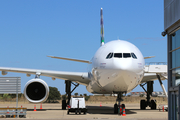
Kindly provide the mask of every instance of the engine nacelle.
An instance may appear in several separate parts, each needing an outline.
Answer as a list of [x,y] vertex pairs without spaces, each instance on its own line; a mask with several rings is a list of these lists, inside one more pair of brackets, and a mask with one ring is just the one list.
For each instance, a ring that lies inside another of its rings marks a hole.
[[28,101],[32,102],[33,103],[40,103],[46,101],[48,97],[49,93],[49,87],[45,81],[41,79],[37,78],[36,79],[32,79],[27,82],[24,89],[24,95]]
[[2,75],[7,75],[8,72],[4,71],[2,71]]

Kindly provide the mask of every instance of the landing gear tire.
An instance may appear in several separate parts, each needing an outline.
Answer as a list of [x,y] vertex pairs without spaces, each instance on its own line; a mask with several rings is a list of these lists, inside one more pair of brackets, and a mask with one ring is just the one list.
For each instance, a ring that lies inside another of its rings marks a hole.
[[125,108],[125,104],[122,104],[122,108]]
[[22,115],[19,115],[19,118],[24,118],[26,116]]
[[146,101],[145,100],[141,100],[140,104],[140,108],[141,110],[145,110],[146,108]]
[[79,114],[81,114],[81,110],[79,110]]
[[62,100],[62,110],[66,110],[66,100]]
[[156,109],[156,104],[154,100],[151,100],[151,109]]
[[116,104],[114,104],[114,114],[118,114],[118,105]]
[[75,114],[77,114],[77,110],[76,109]]

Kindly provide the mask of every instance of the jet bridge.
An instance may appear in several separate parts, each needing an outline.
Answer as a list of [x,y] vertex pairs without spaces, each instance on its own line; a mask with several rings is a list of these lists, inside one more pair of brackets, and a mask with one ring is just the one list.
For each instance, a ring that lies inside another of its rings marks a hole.
[[[147,106],[151,107],[151,109],[156,109],[156,105],[154,101],[155,100],[151,100],[150,102],[150,95],[152,95],[153,89],[153,84],[154,82],[152,81],[156,80],[156,78],[158,79],[164,93],[167,99],[168,99],[168,96],[164,86],[162,82],[162,80],[168,79],[167,78],[167,64],[164,62],[152,62],[150,63],[146,63],[145,67],[144,68],[145,74],[153,74],[151,75],[155,77],[151,78],[150,78],[143,81],[141,82],[145,82],[144,84],[140,84],[140,85],[144,90],[147,94],[147,101],[145,100],[141,100],[140,105],[141,109],[146,109]],[[144,87],[144,85],[146,85],[147,83],[147,91]]]
[[[149,62],[151,63],[146,63],[145,68],[145,73],[157,73],[158,75],[158,73],[162,74],[164,74],[162,73],[167,74],[167,63],[163,62]],[[167,76],[166,77],[167,79]]]
[[168,98],[168,96],[163,84],[162,85],[162,81],[160,80],[164,80],[168,78],[167,69],[167,63],[165,62],[149,62],[151,63],[147,63],[145,66],[145,73],[156,73],[158,79],[161,86],[166,97]]

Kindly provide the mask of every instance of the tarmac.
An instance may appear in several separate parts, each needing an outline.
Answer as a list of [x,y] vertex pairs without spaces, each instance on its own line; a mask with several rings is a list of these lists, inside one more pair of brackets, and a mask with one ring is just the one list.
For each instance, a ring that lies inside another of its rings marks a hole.
[[[157,110],[152,110],[149,108],[148,108],[145,110],[140,110],[140,105],[138,104],[126,104],[126,116],[122,116],[115,114],[113,114],[113,108],[114,104],[103,104],[103,102],[101,107],[100,104],[88,104],[86,105],[88,110],[87,113],[88,114],[81,114],[69,113],[71,114],[67,115],[67,110],[62,110],[61,108],[61,104],[57,103],[47,104],[42,104],[42,109],[40,109],[40,104],[36,104],[36,110],[38,111],[34,111],[34,104],[21,104],[19,102],[19,107],[22,105],[22,106],[27,108],[27,113],[26,118],[13,118],[16,119],[25,119],[29,120],[33,119],[40,120],[46,119],[50,119],[57,120],[55,119],[68,120],[73,120],[77,119],[84,120],[105,119],[118,120],[116,119],[125,120],[168,120],[168,112],[164,111],[163,113],[162,109],[160,112],[157,108]],[[5,103],[7,104],[0,104],[0,107],[7,107],[7,106],[11,107],[15,107],[17,105],[13,104],[9,104]],[[2,115],[0,119],[4,119]],[[12,118],[7,118],[10,119],[14,119]]]

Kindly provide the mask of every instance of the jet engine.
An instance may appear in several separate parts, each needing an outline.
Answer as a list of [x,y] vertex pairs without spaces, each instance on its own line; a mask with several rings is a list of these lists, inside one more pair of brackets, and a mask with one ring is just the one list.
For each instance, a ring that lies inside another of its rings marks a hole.
[[27,82],[24,89],[24,95],[28,101],[29,101],[33,103],[40,103],[46,101],[47,97],[48,99],[49,92],[49,88],[47,84],[44,80],[37,78],[36,79],[32,79]]
[[6,71],[2,71],[2,75],[7,75],[7,72]]

